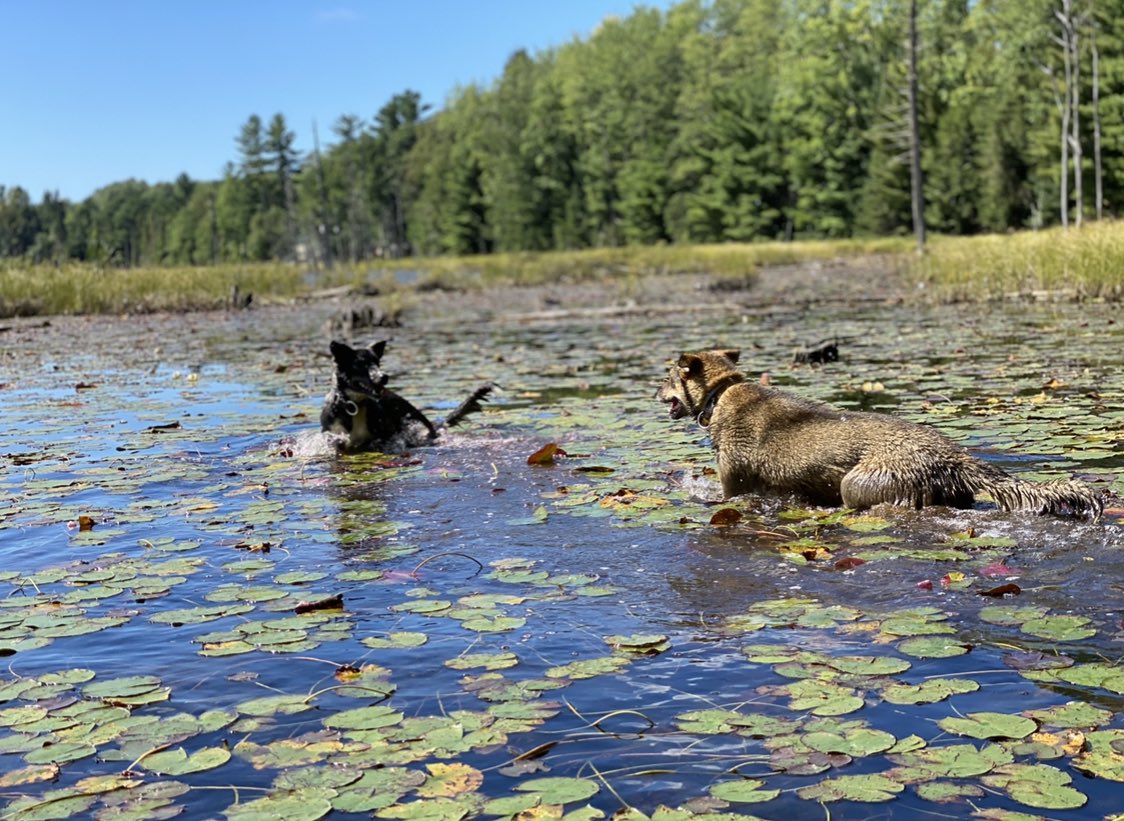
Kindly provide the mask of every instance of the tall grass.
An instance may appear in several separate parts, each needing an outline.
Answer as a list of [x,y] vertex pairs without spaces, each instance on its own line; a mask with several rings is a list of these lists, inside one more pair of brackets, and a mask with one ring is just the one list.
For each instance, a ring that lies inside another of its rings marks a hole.
[[255,299],[291,298],[309,292],[313,286],[353,281],[352,274],[341,272],[328,278],[318,274],[313,281],[305,273],[305,268],[282,264],[224,265],[211,267],[141,268],[119,269],[84,264],[48,265],[22,265],[10,262],[0,268],[0,316],[103,313],[139,313],[163,310],[182,311],[218,308],[229,304],[236,285],[242,294],[252,293]]
[[855,240],[636,246],[536,253],[504,253],[487,255],[421,258],[382,262],[379,266],[388,271],[417,271],[419,287],[464,287],[498,285],[530,285],[564,281],[576,282],[626,276],[691,273],[707,273],[722,277],[752,277],[761,266],[798,263],[817,260],[903,252],[909,247],[908,241],[895,238]]
[[316,289],[341,285],[375,285],[383,292],[439,288],[457,289],[614,279],[647,275],[700,273],[752,282],[760,267],[886,254],[910,261],[904,266],[920,294],[940,300],[1027,297],[1124,299],[1124,222],[1104,221],[1076,228],[969,237],[934,237],[924,255],[913,256],[909,238],[628,247],[539,253],[514,253],[456,257],[413,258],[360,263],[358,267],[340,266],[329,272],[310,272],[308,265],[273,263],[196,267],[115,269],[83,264],[31,265],[8,261],[0,266],[0,316],[81,313],[136,313],[160,310],[187,311],[228,306],[234,286],[258,302],[305,297]]
[[31,265],[10,261],[0,266],[0,316],[96,313],[136,313],[163,310],[182,311],[220,308],[229,304],[234,285],[260,302],[306,296],[316,289],[340,285],[374,285],[381,291],[444,288],[457,289],[607,279],[651,274],[704,273],[752,280],[760,266],[902,251],[908,244],[896,239],[631,247],[540,253],[514,253],[457,257],[412,258],[360,263],[358,267],[339,266],[332,272],[309,272],[309,266],[276,263],[199,267],[115,269],[83,264]]
[[911,275],[919,289],[939,300],[1016,298],[1124,300],[1124,223],[1110,220],[1087,224],[1081,228],[1055,228],[1009,234],[968,237],[935,237],[924,254],[911,265]]

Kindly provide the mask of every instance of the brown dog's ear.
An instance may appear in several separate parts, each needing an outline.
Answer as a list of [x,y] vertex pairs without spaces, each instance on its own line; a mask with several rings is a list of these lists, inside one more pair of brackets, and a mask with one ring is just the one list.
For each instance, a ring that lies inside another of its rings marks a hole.
[[703,362],[700,356],[696,354],[683,353],[679,358],[677,365],[683,378],[687,378],[691,376],[695,376],[701,373],[703,368]]
[[719,350],[720,355],[725,357],[735,364],[738,362],[740,355],[740,350],[736,349]]

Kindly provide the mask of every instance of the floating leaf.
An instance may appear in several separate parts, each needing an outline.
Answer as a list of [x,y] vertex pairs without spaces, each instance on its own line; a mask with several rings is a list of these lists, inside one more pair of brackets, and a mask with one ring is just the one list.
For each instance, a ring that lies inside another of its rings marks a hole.
[[1007,738],[1022,739],[1037,729],[1036,722],[1026,717],[993,712],[969,713],[966,717],[947,717],[938,721],[938,725],[947,732],[979,739]]
[[224,812],[225,817],[230,821],[316,821],[329,813],[332,808],[329,798],[324,795],[322,791],[307,789],[283,794],[276,794],[233,805]]
[[372,637],[361,639],[361,643],[368,647],[376,649],[400,649],[418,647],[423,645],[428,641],[428,637],[425,633],[415,632],[390,632],[386,638]]
[[969,652],[970,646],[956,641],[938,636],[939,637],[921,637],[903,640],[897,645],[897,649],[905,654],[921,658],[947,658],[962,655]]
[[434,763],[426,765],[429,775],[425,782],[417,788],[417,794],[423,798],[455,797],[464,793],[475,792],[484,782],[484,774],[475,768],[463,763]]
[[854,757],[864,757],[888,750],[895,745],[896,739],[892,734],[879,730],[861,727],[839,733],[827,732],[810,732],[799,737],[805,745],[815,751],[825,753],[840,753]]
[[1038,637],[1058,641],[1072,641],[1087,638],[1096,634],[1096,628],[1087,627],[1091,619],[1072,615],[1056,615],[1032,619],[1023,622],[1021,626],[1022,632]]
[[726,801],[740,803],[758,803],[772,800],[780,794],[779,789],[765,790],[761,789],[766,782],[754,779],[740,779],[742,780],[724,782],[714,785],[709,789],[709,793],[716,798]]
[[341,711],[324,719],[324,726],[331,728],[349,730],[365,730],[376,729],[393,725],[401,721],[403,717],[403,713],[383,704]]
[[555,443],[548,443],[532,454],[527,459],[527,465],[534,465],[545,466],[554,464],[556,456],[567,456],[566,452]]
[[1071,701],[1065,704],[1043,709],[1026,711],[1024,714],[1045,726],[1064,728],[1095,728],[1107,723],[1112,719],[1113,713],[1093,706],[1085,702]]
[[1013,800],[1031,807],[1057,810],[1074,809],[1082,806],[1088,801],[1087,796],[1067,785],[1071,782],[1070,775],[1046,764],[1010,764],[982,778],[984,785],[1003,788]]
[[559,777],[552,777],[527,780],[516,785],[515,790],[538,794],[543,804],[565,804],[587,799],[597,793],[599,789],[596,783],[587,779]]
[[140,763],[147,769],[165,775],[178,776],[212,769],[226,763],[232,757],[227,749],[220,747],[212,747],[199,750],[189,755],[183,748],[157,752],[145,757]]
[[860,802],[875,803],[893,800],[896,795],[904,790],[904,785],[882,775],[881,774],[843,776],[825,780],[815,785],[800,788],[797,792],[801,798],[825,802],[844,800]]
[[972,680],[951,678],[949,679],[931,679],[916,685],[891,684],[882,690],[882,697],[888,702],[895,704],[919,704],[939,702],[952,695],[973,692],[979,689],[979,683]]
[[743,514],[735,508],[722,508],[715,512],[710,518],[709,523],[715,526],[728,526],[736,524],[742,520]]

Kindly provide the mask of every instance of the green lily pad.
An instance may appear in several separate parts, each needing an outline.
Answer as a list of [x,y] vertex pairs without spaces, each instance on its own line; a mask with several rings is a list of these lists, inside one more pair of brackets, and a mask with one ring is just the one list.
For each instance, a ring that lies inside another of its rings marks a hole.
[[1033,720],[1022,716],[991,712],[969,713],[966,717],[947,717],[938,721],[938,725],[947,732],[979,739],[992,739],[999,738],[1022,739],[1037,729],[1037,723]]
[[1093,706],[1085,702],[1072,701],[1062,705],[1043,709],[1026,711],[1025,715],[1036,720],[1044,726],[1067,729],[1072,728],[1095,728],[1107,723],[1112,719],[1113,713]]
[[843,800],[870,803],[878,803],[892,800],[904,790],[904,785],[880,774],[843,776],[826,780],[814,785],[797,789],[798,795],[805,799],[826,802]]
[[225,817],[231,821],[316,821],[329,813],[332,808],[329,798],[319,791],[306,789],[284,794],[276,794],[233,805],[224,812]]
[[1088,638],[1096,634],[1096,629],[1088,626],[1090,619],[1083,617],[1071,615],[1056,615],[1028,620],[1022,623],[1021,628],[1022,632],[1041,638],[1050,639],[1056,641],[1073,641]]
[[969,647],[952,639],[945,638],[939,637],[920,637],[903,640],[897,645],[897,649],[904,654],[921,658],[947,658],[962,655],[969,652]]
[[1087,803],[1087,796],[1069,786],[1071,779],[1069,775],[1047,764],[1010,764],[981,778],[985,785],[1003,789],[1013,800],[1031,807],[1056,810],[1075,809]]
[[330,728],[348,730],[365,730],[376,729],[391,726],[400,722],[404,718],[403,713],[383,704],[341,711],[324,719],[324,725]]
[[885,701],[895,704],[922,704],[939,702],[952,695],[973,692],[979,689],[979,683],[969,679],[948,678],[950,679],[931,679],[916,685],[892,684],[880,691]]
[[549,777],[528,780],[514,786],[517,791],[532,793],[539,795],[543,804],[566,804],[587,799],[598,792],[599,788],[596,782],[587,779],[560,777]]
[[402,649],[423,646],[428,640],[426,633],[401,631],[389,633],[386,638],[376,637],[368,637],[361,639],[361,644],[374,649]]
[[221,747],[212,747],[199,750],[189,755],[183,748],[158,752],[144,758],[140,763],[148,770],[165,775],[178,776],[212,769],[226,763],[231,757],[229,750]]
[[801,741],[808,747],[815,751],[825,753],[840,753],[855,757],[863,757],[886,751],[895,745],[896,739],[892,734],[879,730],[862,727],[840,733],[824,732],[810,732],[801,736]]
[[759,803],[769,801],[775,798],[780,794],[780,790],[776,789],[766,790],[762,788],[766,782],[755,779],[742,779],[737,781],[729,781],[713,785],[709,790],[709,794],[720,800],[738,803]]

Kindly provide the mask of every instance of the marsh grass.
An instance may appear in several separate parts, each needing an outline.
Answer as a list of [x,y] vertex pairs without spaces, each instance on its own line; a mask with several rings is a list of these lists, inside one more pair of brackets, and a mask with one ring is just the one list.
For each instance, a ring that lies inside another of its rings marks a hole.
[[0,269],[0,316],[59,314],[126,313],[203,310],[229,306],[235,285],[243,295],[252,293],[257,300],[293,298],[309,292],[315,287],[353,282],[355,275],[345,272],[309,276],[304,268],[285,264],[227,265],[208,267],[142,268],[120,269],[81,264],[31,266],[9,263]]
[[1012,298],[1124,299],[1124,222],[1104,221],[1077,228],[970,237],[935,237],[922,257],[913,256],[911,239],[898,238],[632,247],[537,253],[514,253],[453,257],[414,258],[361,263],[356,269],[343,265],[332,271],[311,271],[307,265],[272,263],[197,267],[120,269],[81,264],[34,266],[11,261],[0,266],[0,316],[205,310],[229,306],[235,285],[242,294],[253,293],[256,303],[307,297],[318,289],[345,285],[374,287],[387,296],[434,289],[461,290],[493,286],[631,279],[649,275],[702,273],[751,286],[760,267],[879,255],[899,257],[920,294],[939,300]]
[[530,285],[554,282],[577,282],[658,274],[705,273],[752,282],[760,266],[899,252],[909,246],[900,239],[634,247],[541,253],[514,253],[456,257],[413,258],[360,263],[357,269],[342,265],[332,272],[310,271],[309,266],[277,263],[198,267],[118,269],[79,264],[33,266],[12,261],[0,267],[0,316],[205,310],[229,306],[235,284],[242,294],[252,293],[256,302],[301,298],[319,289],[342,285],[371,286],[388,295],[413,290],[459,290],[501,285]]
[[932,240],[924,256],[915,260],[911,268],[911,275],[919,287],[938,300],[1019,298],[1044,299],[1124,299],[1124,222],[1102,221],[1077,228],[1055,228],[1002,235],[987,235],[971,237],[937,237]]
[[705,273],[723,278],[752,279],[760,267],[877,254],[900,254],[909,248],[909,242],[896,238],[820,241],[638,246],[535,253],[505,253],[475,256],[443,257],[388,261],[379,266],[388,271],[405,270],[418,272],[417,287],[422,289],[481,287],[492,285],[534,285],[555,282],[576,282],[666,274]]

